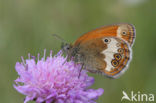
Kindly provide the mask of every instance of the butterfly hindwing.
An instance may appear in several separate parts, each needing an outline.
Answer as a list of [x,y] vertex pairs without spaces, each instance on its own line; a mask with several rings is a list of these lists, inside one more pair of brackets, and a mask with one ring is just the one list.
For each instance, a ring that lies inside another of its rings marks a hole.
[[105,56],[104,60],[106,63],[107,64],[105,69],[103,69],[104,74],[108,76],[109,77],[115,78],[119,76],[125,72],[126,71],[130,61],[131,61],[131,54],[132,56],[131,48],[128,43],[123,40],[119,38],[111,37],[105,37],[104,39],[103,37],[103,41],[107,44],[107,49],[103,50],[102,52],[103,56],[104,54]]

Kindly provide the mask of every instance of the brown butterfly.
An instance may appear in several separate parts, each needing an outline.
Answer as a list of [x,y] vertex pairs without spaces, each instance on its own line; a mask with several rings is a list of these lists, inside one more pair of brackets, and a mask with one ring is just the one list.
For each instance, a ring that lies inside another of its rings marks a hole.
[[85,69],[92,73],[98,73],[108,76],[106,77],[116,78],[123,74],[128,68],[128,66],[132,58],[132,51],[131,49],[133,45],[135,38],[135,29],[133,25],[129,24],[116,24],[114,25],[106,26],[99,28],[98,28],[87,33],[86,33],[76,40],[74,44],[70,44],[63,42],[62,48],[63,50],[67,55],[69,60],[71,59],[75,61],[75,63],[79,63],[82,64],[82,69]]

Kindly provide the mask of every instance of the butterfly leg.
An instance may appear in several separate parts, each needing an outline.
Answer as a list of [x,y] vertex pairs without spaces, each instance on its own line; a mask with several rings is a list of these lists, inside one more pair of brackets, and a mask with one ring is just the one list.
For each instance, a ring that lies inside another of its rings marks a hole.
[[64,61],[62,65],[64,65],[67,61],[71,60],[71,57],[67,55],[67,57],[65,61]]
[[79,78],[81,74],[82,69],[84,69],[84,64],[83,62],[78,76],[78,78]]

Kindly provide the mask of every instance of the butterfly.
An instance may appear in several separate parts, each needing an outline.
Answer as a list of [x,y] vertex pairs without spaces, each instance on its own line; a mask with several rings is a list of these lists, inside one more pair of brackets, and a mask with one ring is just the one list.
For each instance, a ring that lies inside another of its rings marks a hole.
[[132,47],[134,43],[136,35],[135,32],[135,28],[132,24],[128,24],[124,23],[126,24],[117,24],[106,26],[101,27],[84,34],[85,35],[80,36],[73,44],[69,44],[65,42],[62,43],[62,49],[67,55],[67,59],[70,60],[72,59],[75,63],[82,64],[82,69],[85,69],[92,73],[96,73],[104,75],[111,78],[116,78],[122,75],[128,68],[130,62],[132,58]]

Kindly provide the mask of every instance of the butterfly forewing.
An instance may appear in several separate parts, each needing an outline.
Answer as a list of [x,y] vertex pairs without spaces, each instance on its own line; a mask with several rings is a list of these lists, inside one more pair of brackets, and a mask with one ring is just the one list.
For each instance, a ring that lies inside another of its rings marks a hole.
[[135,29],[133,25],[131,24],[123,23],[121,24],[117,24],[105,26],[98,28],[87,33],[86,33],[79,38],[78,38],[74,44],[75,45],[82,43],[80,44],[82,44],[86,42],[94,39],[95,38],[110,37],[117,37],[122,39],[129,43],[129,44],[131,47],[134,42],[135,38]]

